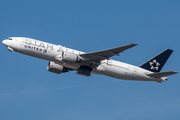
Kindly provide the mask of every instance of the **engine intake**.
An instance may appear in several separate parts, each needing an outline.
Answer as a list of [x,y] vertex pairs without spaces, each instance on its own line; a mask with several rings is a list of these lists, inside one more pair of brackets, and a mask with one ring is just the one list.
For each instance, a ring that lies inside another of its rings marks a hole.
[[59,74],[66,72],[68,72],[68,69],[60,65],[55,63],[56,62],[49,62],[47,68],[47,70],[54,73]]

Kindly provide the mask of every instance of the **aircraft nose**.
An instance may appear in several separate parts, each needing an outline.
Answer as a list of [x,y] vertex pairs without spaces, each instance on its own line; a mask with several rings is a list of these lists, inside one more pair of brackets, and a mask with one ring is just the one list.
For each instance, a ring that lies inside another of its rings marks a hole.
[[11,46],[11,41],[9,40],[3,40],[2,43],[6,46]]

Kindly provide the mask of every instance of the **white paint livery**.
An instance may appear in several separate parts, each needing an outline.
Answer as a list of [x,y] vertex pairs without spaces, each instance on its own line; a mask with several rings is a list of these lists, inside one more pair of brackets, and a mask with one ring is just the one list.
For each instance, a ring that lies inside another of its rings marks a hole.
[[[59,74],[63,72],[67,72],[70,70],[76,70],[78,75],[79,74],[85,76],[89,76],[92,74],[90,73],[104,75],[120,79],[128,80],[149,81],[154,81],[158,82],[167,81],[166,75],[167,76],[178,73],[173,71],[160,73],[158,72],[155,73],[151,71],[144,69],[140,67],[121,62],[110,59],[109,58],[115,55],[118,55],[125,50],[126,50],[137,45],[138,44],[132,44],[120,47],[107,50],[90,53],[87,53],[72,49],[64,47],[60,45],[56,45],[29,38],[21,37],[12,37],[2,41],[2,43],[6,46],[9,51],[15,51],[19,53],[46,60],[50,61],[47,67],[48,71]],[[155,58],[152,62],[148,62],[152,70],[158,70],[160,65],[161,65]]]

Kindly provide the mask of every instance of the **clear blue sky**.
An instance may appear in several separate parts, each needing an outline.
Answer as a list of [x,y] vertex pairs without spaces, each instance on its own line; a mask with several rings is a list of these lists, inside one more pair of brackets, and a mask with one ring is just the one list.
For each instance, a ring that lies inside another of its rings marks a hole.
[[[138,66],[155,55],[167,48],[175,50],[172,55],[162,70],[167,71],[174,70],[180,72],[180,2],[177,0],[153,0],[149,1],[143,0],[126,0],[122,1],[118,0],[93,0],[89,1],[83,0],[29,0],[2,0],[0,3],[0,37],[1,41],[9,37],[28,37],[52,43],[61,45],[86,52],[90,52],[107,49],[133,43],[138,43],[139,45],[124,52],[119,57],[113,57],[113,59],[132,64]],[[153,120],[151,119],[162,120],[180,120],[180,83],[179,74],[170,76],[168,81],[161,84],[154,82],[142,82],[121,80],[105,76],[93,75],[90,77],[77,76],[75,71],[59,75],[48,72],[47,67],[48,61],[46,61],[16,53],[7,51],[4,45],[0,44],[1,63],[0,76],[0,120],[97,120],[101,119],[106,120],[131,120],[138,119]]]

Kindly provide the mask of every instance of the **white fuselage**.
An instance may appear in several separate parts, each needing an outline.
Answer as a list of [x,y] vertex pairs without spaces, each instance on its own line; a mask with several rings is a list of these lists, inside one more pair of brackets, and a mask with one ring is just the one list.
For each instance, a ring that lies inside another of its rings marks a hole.
[[[69,63],[58,60],[57,56],[59,55],[64,51],[76,54],[78,55],[86,53],[84,52],[78,51],[73,49],[67,48],[60,45],[56,45],[48,43],[33,39],[29,38],[19,37],[14,37],[9,44],[9,49],[13,49],[14,51],[27,55],[42,59],[49,61],[52,61],[61,65],[68,68],[76,70],[80,67],[80,65],[76,63]],[[120,79],[130,80],[149,81],[155,81],[160,82],[165,80],[162,78],[158,78],[147,76],[147,74],[152,73],[152,72],[139,67],[121,62],[110,59],[104,59],[106,60],[102,60],[96,69],[93,69],[91,73],[97,74],[104,75]]]

